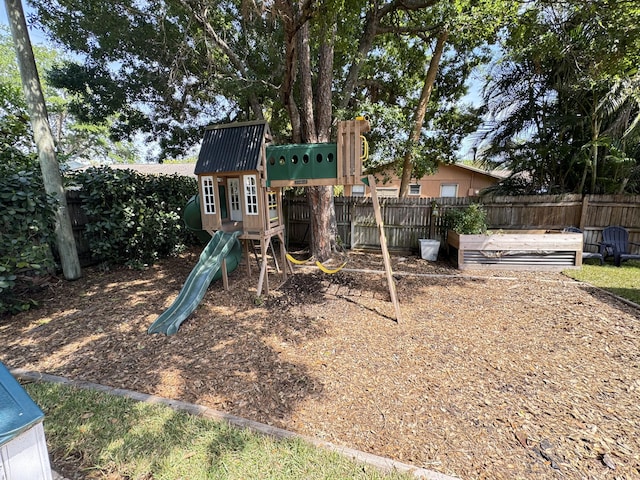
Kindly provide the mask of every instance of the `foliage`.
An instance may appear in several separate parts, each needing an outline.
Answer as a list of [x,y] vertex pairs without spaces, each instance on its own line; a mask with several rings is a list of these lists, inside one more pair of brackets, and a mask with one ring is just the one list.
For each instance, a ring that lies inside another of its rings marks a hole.
[[54,233],[54,214],[57,203],[54,198],[46,194],[37,162],[24,161],[20,164],[0,162],[0,313],[8,312],[13,313],[28,309],[32,304],[28,297],[30,287],[37,276],[47,274],[55,266],[51,251]]
[[77,60],[67,62],[51,72],[51,82],[74,95],[70,109],[83,121],[97,122],[113,117],[111,133],[117,139],[128,138],[136,132],[145,132],[152,141],[158,141],[162,150],[161,157],[179,156],[201,138],[202,126],[212,123],[248,119],[247,107],[260,97],[266,109],[278,100],[278,86],[282,77],[281,69],[271,63],[282,59],[281,29],[270,13],[271,9],[237,2],[183,2],[175,0],[139,2],[132,6],[129,0],[78,3],[72,0],[32,1],[35,12],[34,19],[47,31],[77,55]]
[[639,191],[640,137],[631,133],[640,111],[638,100],[637,66],[640,61],[640,10],[635,3],[604,0],[553,2],[539,1],[529,3],[503,37],[501,57],[490,73],[485,92],[491,115],[479,137],[483,140],[480,150],[481,157],[490,162],[506,164],[517,176],[529,182],[528,191],[541,193],[622,193]]
[[[494,39],[497,32],[514,7],[514,2],[456,2],[441,2],[417,12],[402,12],[393,19],[395,26],[383,25],[386,33],[378,38],[362,70],[359,88],[351,102],[358,102],[359,113],[366,113],[372,120],[372,131],[368,136],[373,154],[368,168],[393,163],[397,166],[397,174],[401,176],[403,167],[401,159],[407,155],[411,158],[412,178],[421,178],[434,172],[440,162],[451,163],[456,162],[456,153],[465,137],[476,130],[481,121],[484,107],[472,107],[461,100],[467,92],[466,83],[475,67],[489,60],[486,44]],[[434,39],[444,31],[450,32],[439,67],[418,142],[410,141],[410,126],[414,123],[428,65],[433,54]],[[420,32],[420,25],[429,25],[428,31]]]
[[144,175],[131,170],[114,170],[107,167],[100,167],[73,174],[69,177],[69,183],[81,187],[81,197],[83,201],[83,208],[89,221],[86,227],[86,235],[93,257],[107,264],[124,264],[134,267],[142,267],[178,251],[187,243],[193,242],[193,238],[183,226],[181,212],[188,199],[197,192],[196,182],[192,178],[176,175]]
[[140,402],[99,392],[79,389],[71,386],[46,383],[32,383],[25,386],[30,395],[46,414],[45,433],[53,459],[65,464],[71,463],[77,471],[89,472],[96,477],[143,479],[245,479],[256,478],[268,480],[302,478],[311,480],[338,479],[407,480],[414,477],[394,472],[385,474],[375,468],[353,462],[346,456],[322,450],[296,439],[275,439],[218,421],[177,411],[165,405]]
[[[57,150],[57,158],[61,166],[70,161],[132,163],[137,152],[131,142],[116,142],[110,140],[110,125],[112,120],[108,118],[97,123],[82,122],[70,112],[70,107],[81,103],[81,98],[73,96],[54,85],[51,80],[52,74],[66,58],[61,52],[48,46],[34,45],[33,49],[47,106],[50,125],[55,138]],[[36,150],[23,91],[12,38],[5,27],[0,26],[0,160],[33,154]]]
[[451,208],[446,210],[443,219],[443,230],[452,230],[459,234],[485,234],[487,230],[487,215],[481,204],[472,204],[463,209],[457,208]]

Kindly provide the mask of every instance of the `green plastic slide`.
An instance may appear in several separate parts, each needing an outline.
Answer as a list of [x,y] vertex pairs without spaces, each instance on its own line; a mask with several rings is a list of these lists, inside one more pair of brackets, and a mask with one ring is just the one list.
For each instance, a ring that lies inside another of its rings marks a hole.
[[197,307],[202,300],[211,282],[222,277],[221,265],[225,258],[228,272],[234,271],[240,261],[242,250],[240,243],[237,238],[242,232],[226,233],[218,230],[213,236],[201,254],[198,262],[189,275],[178,296],[169,308],[158,317],[148,329],[148,333],[162,333],[166,335],[171,335],[177,332],[181,324]]

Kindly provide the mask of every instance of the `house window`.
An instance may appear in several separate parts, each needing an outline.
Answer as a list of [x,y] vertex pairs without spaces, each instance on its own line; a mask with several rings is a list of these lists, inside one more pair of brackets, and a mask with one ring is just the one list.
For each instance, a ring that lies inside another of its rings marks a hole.
[[201,185],[203,197],[203,205],[205,214],[216,214],[215,191],[215,187],[214,180],[212,176],[201,176]]
[[268,191],[267,194],[268,203],[269,219],[270,221],[274,221],[278,219],[277,204],[277,193],[272,191]]
[[410,184],[409,187],[409,195],[419,196],[421,193],[421,188],[420,184]]
[[244,175],[244,189],[245,195],[246,215],[258,215],[258,207],[257,184],[256,175]]
[[351,195],[355,197],[363,197],[365,192],[365,185],[352,185]]
[[458,188],[458,184],[441,184],[440,191],[440,196],[443,197],[457,197]]
[[399,194],[399,190],[398,188],[388,187],[377,187],[376,189],[377,195],[380,197],[391,198],[398,198]]

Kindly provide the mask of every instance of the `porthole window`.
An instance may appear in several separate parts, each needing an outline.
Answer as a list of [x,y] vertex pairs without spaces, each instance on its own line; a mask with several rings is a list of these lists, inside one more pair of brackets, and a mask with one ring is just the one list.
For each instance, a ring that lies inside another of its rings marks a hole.
[[295,165],[297,165],[299,161],[298,157],[299,156],[295,155],[292,158],[292,163]]
[[323,161],[323,157],[321,153],[318,153],[316,156],[316,160],[319,164],[320,163]]
[[306,153],[303,157],[303,163],[307,164],[309,161],[309,157]]
[[329,153],[327,156],[327,161],[331,163],[332,161],[333,163],[334,157],[333,153]]

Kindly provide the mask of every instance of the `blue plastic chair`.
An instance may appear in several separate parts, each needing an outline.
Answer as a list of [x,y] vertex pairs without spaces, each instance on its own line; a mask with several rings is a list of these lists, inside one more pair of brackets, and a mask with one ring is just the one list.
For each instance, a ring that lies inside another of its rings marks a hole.
[[[640,260],[640,244],[629,241],[629,233],[625,228],[618,226],[608,226],[602,232],[602,242],[601,251],[605,257],[613,255],[614,259],[614,264],[619,267],[623,261],[634,259]],[[631,253],[631,246],[635,246],[638,253]]]
[[[604,257],[601,251],[601,245],[588,243],[585,242],[582,253],[582,260],[589,259],[595,259],[599,260],[600,265],[604,265]],[[576,227],[566,227],[563,232],[576,233],[580,233],[584,235],[583,231]],[[584,247],[589,245],[597,247],[598,252],[586,251]]]

